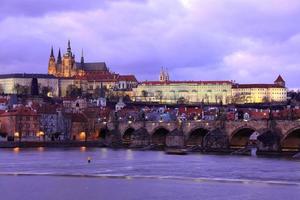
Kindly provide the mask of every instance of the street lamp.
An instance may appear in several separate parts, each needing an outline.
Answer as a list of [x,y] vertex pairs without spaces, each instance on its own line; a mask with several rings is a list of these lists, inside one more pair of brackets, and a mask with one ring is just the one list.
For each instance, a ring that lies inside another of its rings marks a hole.
[[15,132],[14,135],[15,138],[19,138],[20,136],[19,132]]

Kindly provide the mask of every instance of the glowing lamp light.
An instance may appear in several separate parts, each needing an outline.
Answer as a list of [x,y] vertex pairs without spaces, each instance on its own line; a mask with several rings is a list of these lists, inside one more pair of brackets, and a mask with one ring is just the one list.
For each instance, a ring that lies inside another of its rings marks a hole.
[[86,137],[86,133],[84,132],[80,132],[79,136],[80,138],[80,140],[84,140]]
[[132,122],[133,121],[128,121],[128,124],[131,124]]
[[36,136],[39,137],[40,137],[44,136],[44,132],[42,131],[38,131],[40,132],[37,132]]
[[15,132],[14,135],[14,137],[19,137],[20,136],[19,132]]

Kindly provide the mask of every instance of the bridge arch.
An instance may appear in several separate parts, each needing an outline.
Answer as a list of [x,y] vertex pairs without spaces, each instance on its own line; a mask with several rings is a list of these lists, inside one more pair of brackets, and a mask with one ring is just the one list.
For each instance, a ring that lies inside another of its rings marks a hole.
[[249,126],[242,126],[244,127],[239,127],[239,128],[233,131],[230,137],[229,142],[230,146],[234,148],[241,148],[247,146],[250,136],[257,130],[253,127]]
[[284,137],[282,138],[281,143],[281,148],[284,149],[289,149],[300,150],[300,127],[297,127],[290,129]]
[[109,131],[108,128],[104,127],[106,128],[101,128],[99,131],[98,138],[101,139],[105,140],[106,137]]
[[123,144],[125,144],[130,145],[132,142],[133,138],[133,134],[135,131],[135,129],[131,127],[128,127],[124,132],[122,135],[122,140]]
[[187,134],[186,145],[189,146],[203,146],[204,138],[209,132],[210,131],[206,128],[200,127],[196,127],[194,128]]
[[155,128],[151,135],[151,144],[161,146],[166,146],[166,141],[167,135],[171,132],[166,128],[161,126],[156,128]]

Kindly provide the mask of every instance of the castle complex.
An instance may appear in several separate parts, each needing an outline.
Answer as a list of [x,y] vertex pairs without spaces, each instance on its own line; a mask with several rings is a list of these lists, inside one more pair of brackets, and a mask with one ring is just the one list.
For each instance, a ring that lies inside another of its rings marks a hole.
[[236,103],[240,104],[247,103],[280,102],[285,102],[287,99],[287,89],[285,86],[285,82],[280,74],[273,84],[240,84],[230,81],[225,80],[207,81],[175,81],[171,80],[167,69],[162,68],[159,77],[159,81],[148,81],[138,82],[134,75],[122,75],[110,71],[105,62],[85,62],[83,51],[79,62],[77,62],[71,48],[71,44],[69,40],[66,51],[63,55],[59,49],[57,57],[55,57],[53,47],[51,49],[48,65],[48,74],[6,74],[0,75],[0,92],[7,94],[15,94],[30,93],[30,87],[32,79],[37,79],[40,92],[45,91],[51,96],[61,97],[68,96],[70,89],[80,90],[82,94],[92,94],[96,92],[101,88],[105,88],[105,90],[117,97],[127,95],[134,101],[141,102],[154,102],[175,104],[178,103],[188,103],[225,104]]
[[57,77],[82,77],[90,75],[111,75],[105,63],[103,62],[86,63],[84,60],[83,51],[82,52],[81,58],[80,62],[76,62],[75,59],[75,55],[72,53],[70,41],[68,41],[68,43],[67,52],[61,56],[61,53],[60,48],[58,53],[57,60],[55,59],[53,51],[53,48],[51,48],[51,52],[49,60],[48,71],[48,73]]

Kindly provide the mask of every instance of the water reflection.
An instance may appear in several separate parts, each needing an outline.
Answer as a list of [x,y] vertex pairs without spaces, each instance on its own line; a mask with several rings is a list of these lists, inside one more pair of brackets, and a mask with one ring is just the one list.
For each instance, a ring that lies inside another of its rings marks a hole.
[[133,158],[133,153],[131,149],[127,149],[126,152],[126,160],[132,160]]
[[20,148],[19,147],[15,147],[14,149],[13,147],[13,152],[15,153],[19,153],[20,152]]
[[88,147],[83,146],[81,148],[80,146],[80,151],[83,152],[85,152],[87,148]]

